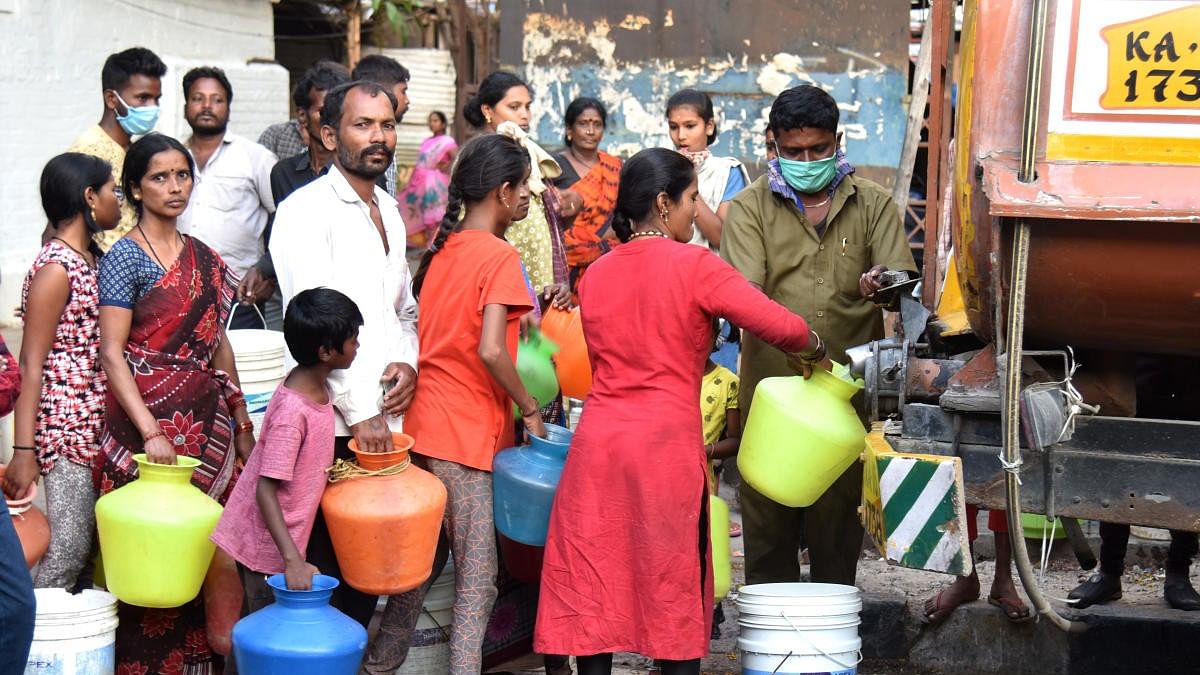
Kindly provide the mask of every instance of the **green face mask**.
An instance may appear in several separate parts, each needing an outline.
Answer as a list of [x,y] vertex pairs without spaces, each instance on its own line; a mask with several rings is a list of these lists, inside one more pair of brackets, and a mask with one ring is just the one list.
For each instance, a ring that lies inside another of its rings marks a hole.
[[811,194],[818,192],[828,186],[836,173],[836,154],[826,158],[807,162],[786,159],[782,157],[778,158],[779,167],[785,181],[794,189],[802,193]]

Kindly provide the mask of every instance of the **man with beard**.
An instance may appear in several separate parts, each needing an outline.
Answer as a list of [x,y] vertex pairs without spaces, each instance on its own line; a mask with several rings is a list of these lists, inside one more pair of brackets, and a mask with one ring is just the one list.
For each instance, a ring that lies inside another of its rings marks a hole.
[[[416,303],[410,292],[410,276],[405,256],[405,227],[392,198],[374,182],[392,163],[396,139],[395,100],[391,91],[376,83],[363,81],[342,84],[326,92],[319,130],[325,147],[333,150],[333,162],[324,175],[295,191],[279,205],[269,246],[285,304],[305,289],[324,287],[342,291],[356,303],[365,320],[358,334],[359,349],[352,367],[333,372],[328,380],[335,417],[335,456],[351,459],[348,443],[352,436],[361,450],[379,452],[392,450],[391,431],[402,431],[402,415],[409,406],[415,387],[417,354]],[[326,574],[341,577],[322,514],[318,514],[309,543],[308,560]],[[343,584],[334,592],[333,605],[366,626],[373,615],[376,600]]]
[[[189,71],[183,78],[184,115],[193,132],[186,144],[195,159],[196,172],[193,192],[187,210],[180,216],[179,229],[196,237],[216,250],[239,278],[245,279],[249,270],[258,262],[265,249],[264,234],[275,205],[270,186],[270,173],[277,157],[256,143],[227,131],[233,93],[229,81],[221,68],[199,67]],[[244,282],[238,292],[240,304],[235,307],[231,328],[266,328],[252,305],[257,303],[263,312],[275,289],[267,283],[255,288]]]
[[[351,80],[376,82],[389,90],[395,98],[395,121],[397,125],[401,124],[403,118],[409,107],[408,87],[411,73],[396,60],[380,54],[372,54],[362,58],[351,73]],[[394,196],[397,190],[397,171],[393,162],[385,174],[385,191]]]

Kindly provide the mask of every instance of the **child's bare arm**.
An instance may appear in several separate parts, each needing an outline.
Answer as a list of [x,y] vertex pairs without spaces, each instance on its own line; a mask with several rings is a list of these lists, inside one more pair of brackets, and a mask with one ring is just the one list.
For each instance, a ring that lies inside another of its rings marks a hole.
[[742,430],[740,409],[734,408],[726,410],[726,417],[725,436],[719,441],[712,445],[712,449],[709,459],[724,459],[736,455],[740,446],[740,437]]
[[256,501],[267,528],[285,563],[285,580],[289,590],[311,590],[312,576],[320,571],[316,567],[306,562],[304,555],[299,551],[287,528],[278,498],[279,479],[263,476],[259,476],[256,488]]

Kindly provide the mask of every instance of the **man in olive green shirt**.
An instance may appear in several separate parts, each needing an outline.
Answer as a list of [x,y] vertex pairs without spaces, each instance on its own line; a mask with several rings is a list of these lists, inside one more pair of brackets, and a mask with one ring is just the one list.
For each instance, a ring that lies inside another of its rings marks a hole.
[[[777,157],[768,163],[768,172],[733,198],[724,225],[720,255],[770,297],[805,318],[826,344],[830,359],[845,362],[845,349],[883,337],[882,311],[866,298],[880,288],[879,275],[888,269],[916,272],[897,207],[882,186],[856,176],[841,151],[836,101],[818,87],[803,85],[784,91],[772,105],[769,121]],[[813,582],[853,584],[863,533],[856,511],[861,499],[862,466],[856,462],[812,507],[787,508],[756,492],[743,481],[740,491],[745,542],[747,584],[798,581],[801,544],[808,546]],[[792,375],[784,354],[746,333],[743,344],[740,405],[748,416],[755,388],[762,378]]]

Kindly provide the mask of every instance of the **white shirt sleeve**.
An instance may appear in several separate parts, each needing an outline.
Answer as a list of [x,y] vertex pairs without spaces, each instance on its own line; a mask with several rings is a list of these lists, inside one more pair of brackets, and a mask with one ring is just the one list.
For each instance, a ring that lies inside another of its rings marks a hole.
[[418,304],[412,293],[411,278],[406,265],[402,285],[404,298],[397,308],[397,314],[400,324],[400,339],[396,341],[394,353],[392,357],[392,361],[408,364],[416,371],[417,367],[418,353],[417,319],[418,313]]
[[271,172],[277,160],[275,155],[261,146],[252,148],[261,152],[252,152],[253,156],[252,162],[253,178],[260,204],[269,213],[274,213],[276,209],[270,179]]

